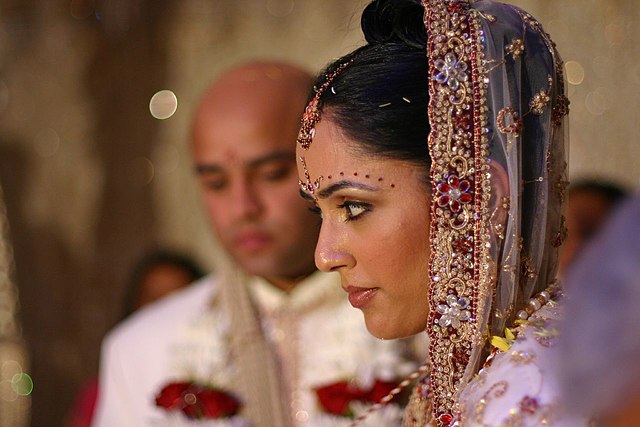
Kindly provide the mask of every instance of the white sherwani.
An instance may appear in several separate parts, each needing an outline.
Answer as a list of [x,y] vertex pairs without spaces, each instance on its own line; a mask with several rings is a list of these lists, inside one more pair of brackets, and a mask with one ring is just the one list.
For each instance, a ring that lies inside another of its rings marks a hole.
[[[213,303],[220,289],[214,277],[210,276],[140,311],[111,331],[103,342],[100,378],[100,390],[95,427],[136,427],[165,425],[166,413],[155,405],[155,397],[164,385],[176,381],[196,381],[211,384],[224,389],[233,381],[235,366],[229,355],[229,321],[226,314]],[[329,417],[321,410],[313,388],[354,378],[364,388],[376,380],[395,380],[410,372],[417,364],[408,359],[403,343],[380,341],[367,332],[360,312],[351,307],[339,286],[339,277],[333,274],[316,273],[297,285],[290,294],[285,294],[258,277],[248,284],[251,295],[262,316],[263,328],[278,358],[290,397],[291,418],[300,426],[348,425],[348,421]],[[379,416],[396,417],[388,412]]]

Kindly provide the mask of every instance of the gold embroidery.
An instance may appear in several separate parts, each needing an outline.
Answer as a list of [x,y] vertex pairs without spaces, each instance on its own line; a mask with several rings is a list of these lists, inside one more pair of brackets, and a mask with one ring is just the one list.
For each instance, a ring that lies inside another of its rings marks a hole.
[[518,38],[514,38],[510,44],[505,47],[506,52],[511,54],[514,60],[519,58],[525,50],[524,40]]
[[530,279],[534,279],[537,277],[537,273],[535,267],[533,266],[533,262],[529,256],[523,255],[521,258],[521,277],[525,277]]
[[508,383],[505,381],[501,381],[494,384],[484,393],[482,397],[476,405],[474,414],[475,418],[475,422],[484,425],[483,420],[486,407],[489,402],[491,397],[496,398],[500,398],[507,392],[508,388]]
[[[438,426],[448,425],[453,420],[455,400],[473,348],[484,339],[482,331],[478,330],[478,319],[484,318],[484,302],[490,293],[488,238],[482,227],[489,224],[488,202],[491,195],[487,161],[488,153],[486,92],[483,83],[486,77],[480,15],[465,2],[452,2],[448,4],[440,0],[422,0],[425,7],[425,23],[429,29],[428,52],[430,76],[429,87],[429,122],[431,126],[429,137],[429,152],[433,162],[431,172],[432,186],[435,190],[432,206],[432,221],[431,254],[446,254],[446,257],[432,257],[429,270],[432,281],[430,296],[431,309],[427,330],[430,337],[430,358],[434,367],[430,376],[433,393],[433,413]],[[452,308],[457,309],[461,316],[451,316]]]
[[559,228],[553,241],[552,240],[552,245],[557,248],[561,246],[564,242],[566,239],[568,235],[568,229],[566,226],[566,219],[564,215],[563,214],[560,218],[560,223]]
[[565,116],[569,113],[570,100],[562,94],[557,97],[556,104],[553,109],[552,115],[552,119],[553,125],[557,127],[561,125]]
[[500,132],[506,134],[519,134],[522,129],[523,121],[519,119],[516,111],[511,107],[505,107],[498,113],[496,123],[497,121],[497,126]]
[[540,329],[534,333],[537,342],[544,347],[549,347],[553,346],[559,334],[558,329],[554,327],[547,327],[546,323],[542,322],[544,326],[538,328]]
[[544,89],[534,95],[529,104],[532,113],[536,115],[542,115],[547,106],[551,100],[550,93],[551,87],[553,83],[553,80],[551,76],[548,75],[549,89]]
[[[541,426],[550,425],[558,418],[557,415],[558,409],[557,404],[553,403],[545,405],[540,405],[536,399],[526,396],[518,403],[518,408],[512,408],[508,419],[501,423],[499,427],[520,427],[531,424],[531,420],[535,420],[536,424]],[[525,424],[526,419],[530,421]]]
[[527,352],[515,351],[514,351],[510,353],[510,358],[515,364],[519,365],[523,365],[528,364],[532,362],[536,359],[534,355]]
[[435,425],[433,417],[431,404],[432,400],[428,395],[429,390],[428,375],[426,375],[419,379],[417,385],[413,391],[406,409],[403,421],[403,427],[423,427]]
[[563,203],[565,199],[567,190],[570,183],[565,178],[566,162],[565,162],[560,173],[557,177],[557,181],[555,185],[558,197],[561,203]]

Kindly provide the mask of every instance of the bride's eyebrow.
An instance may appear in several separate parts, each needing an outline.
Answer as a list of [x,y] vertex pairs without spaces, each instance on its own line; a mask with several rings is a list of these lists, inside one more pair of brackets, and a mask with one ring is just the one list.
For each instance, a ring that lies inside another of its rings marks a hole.
[[323,199],[330,197],[334,193],[340,190],[347,189],[354,189],[367,191],[374,192],[379,191],[379,188],[373,187],[372,186],[357,182],[345,180],[334,183],[318,192],[318,198]]

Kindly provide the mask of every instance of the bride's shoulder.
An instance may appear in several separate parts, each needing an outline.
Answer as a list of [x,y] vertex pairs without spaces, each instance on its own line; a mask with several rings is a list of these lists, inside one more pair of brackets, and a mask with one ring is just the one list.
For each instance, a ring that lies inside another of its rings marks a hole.
[[566,414],[563,408],[555,377],[555,370],[550,367],[557,342],[562,338],[558,325],[562,312],[562,305],[551,301],[527,320],[511,330],[507,330],[504,337],[494,337],[494,343],[500,348],[495,348],[482,369],[461,391],[459,401],[464,426],[536,426],[550,424],[563,427],[584,426],[588,425],[587,420],[573,418]]

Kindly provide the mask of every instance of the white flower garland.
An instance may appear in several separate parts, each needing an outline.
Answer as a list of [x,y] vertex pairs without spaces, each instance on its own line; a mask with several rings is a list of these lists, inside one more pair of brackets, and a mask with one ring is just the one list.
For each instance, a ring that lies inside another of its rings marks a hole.
[[190,419],[178,412],[173,412],[168,414],[165,418],[152,425],[155,427],[252,427],[252,423],[248,420],[239,416],[217,419]]
[[[374,339],[367,331],[360,312],[352,308],[345,299],[326,307],[322,307],[303,317],[300,323],[300,372],[299,385],[304,394],[302,405],[310,417],[303,425],[311,427],[336,426],[348,426],[353,422],[350,418],[331,415],[324,412],[313,389],[343,381],[351,381],[360,388],[369,389],[376,380],[387,381],[398,381],[415,369],[416,364],[406,359],[402,353],[404,344],[396,341],[385,341]],[[222,310],[212,310],[208,308],[194,316],[183,333],[180,342],[172,348],[172,367],[166,381],[190,381],[226,390],[231,388],[236,368],[230,361],[229,344],[229,321]],[[248,427],[247,420],[236,417],[218,420],[199,420],[189,419],[179,413],[171,413],[160,427],[198,426],[215,427]],[[391,427],[401,424],[403,409],[397,405],[391,404],[370,415],[362,425]],[[351,409],[356,416],[371,406],[362,402],[352,402]]]

